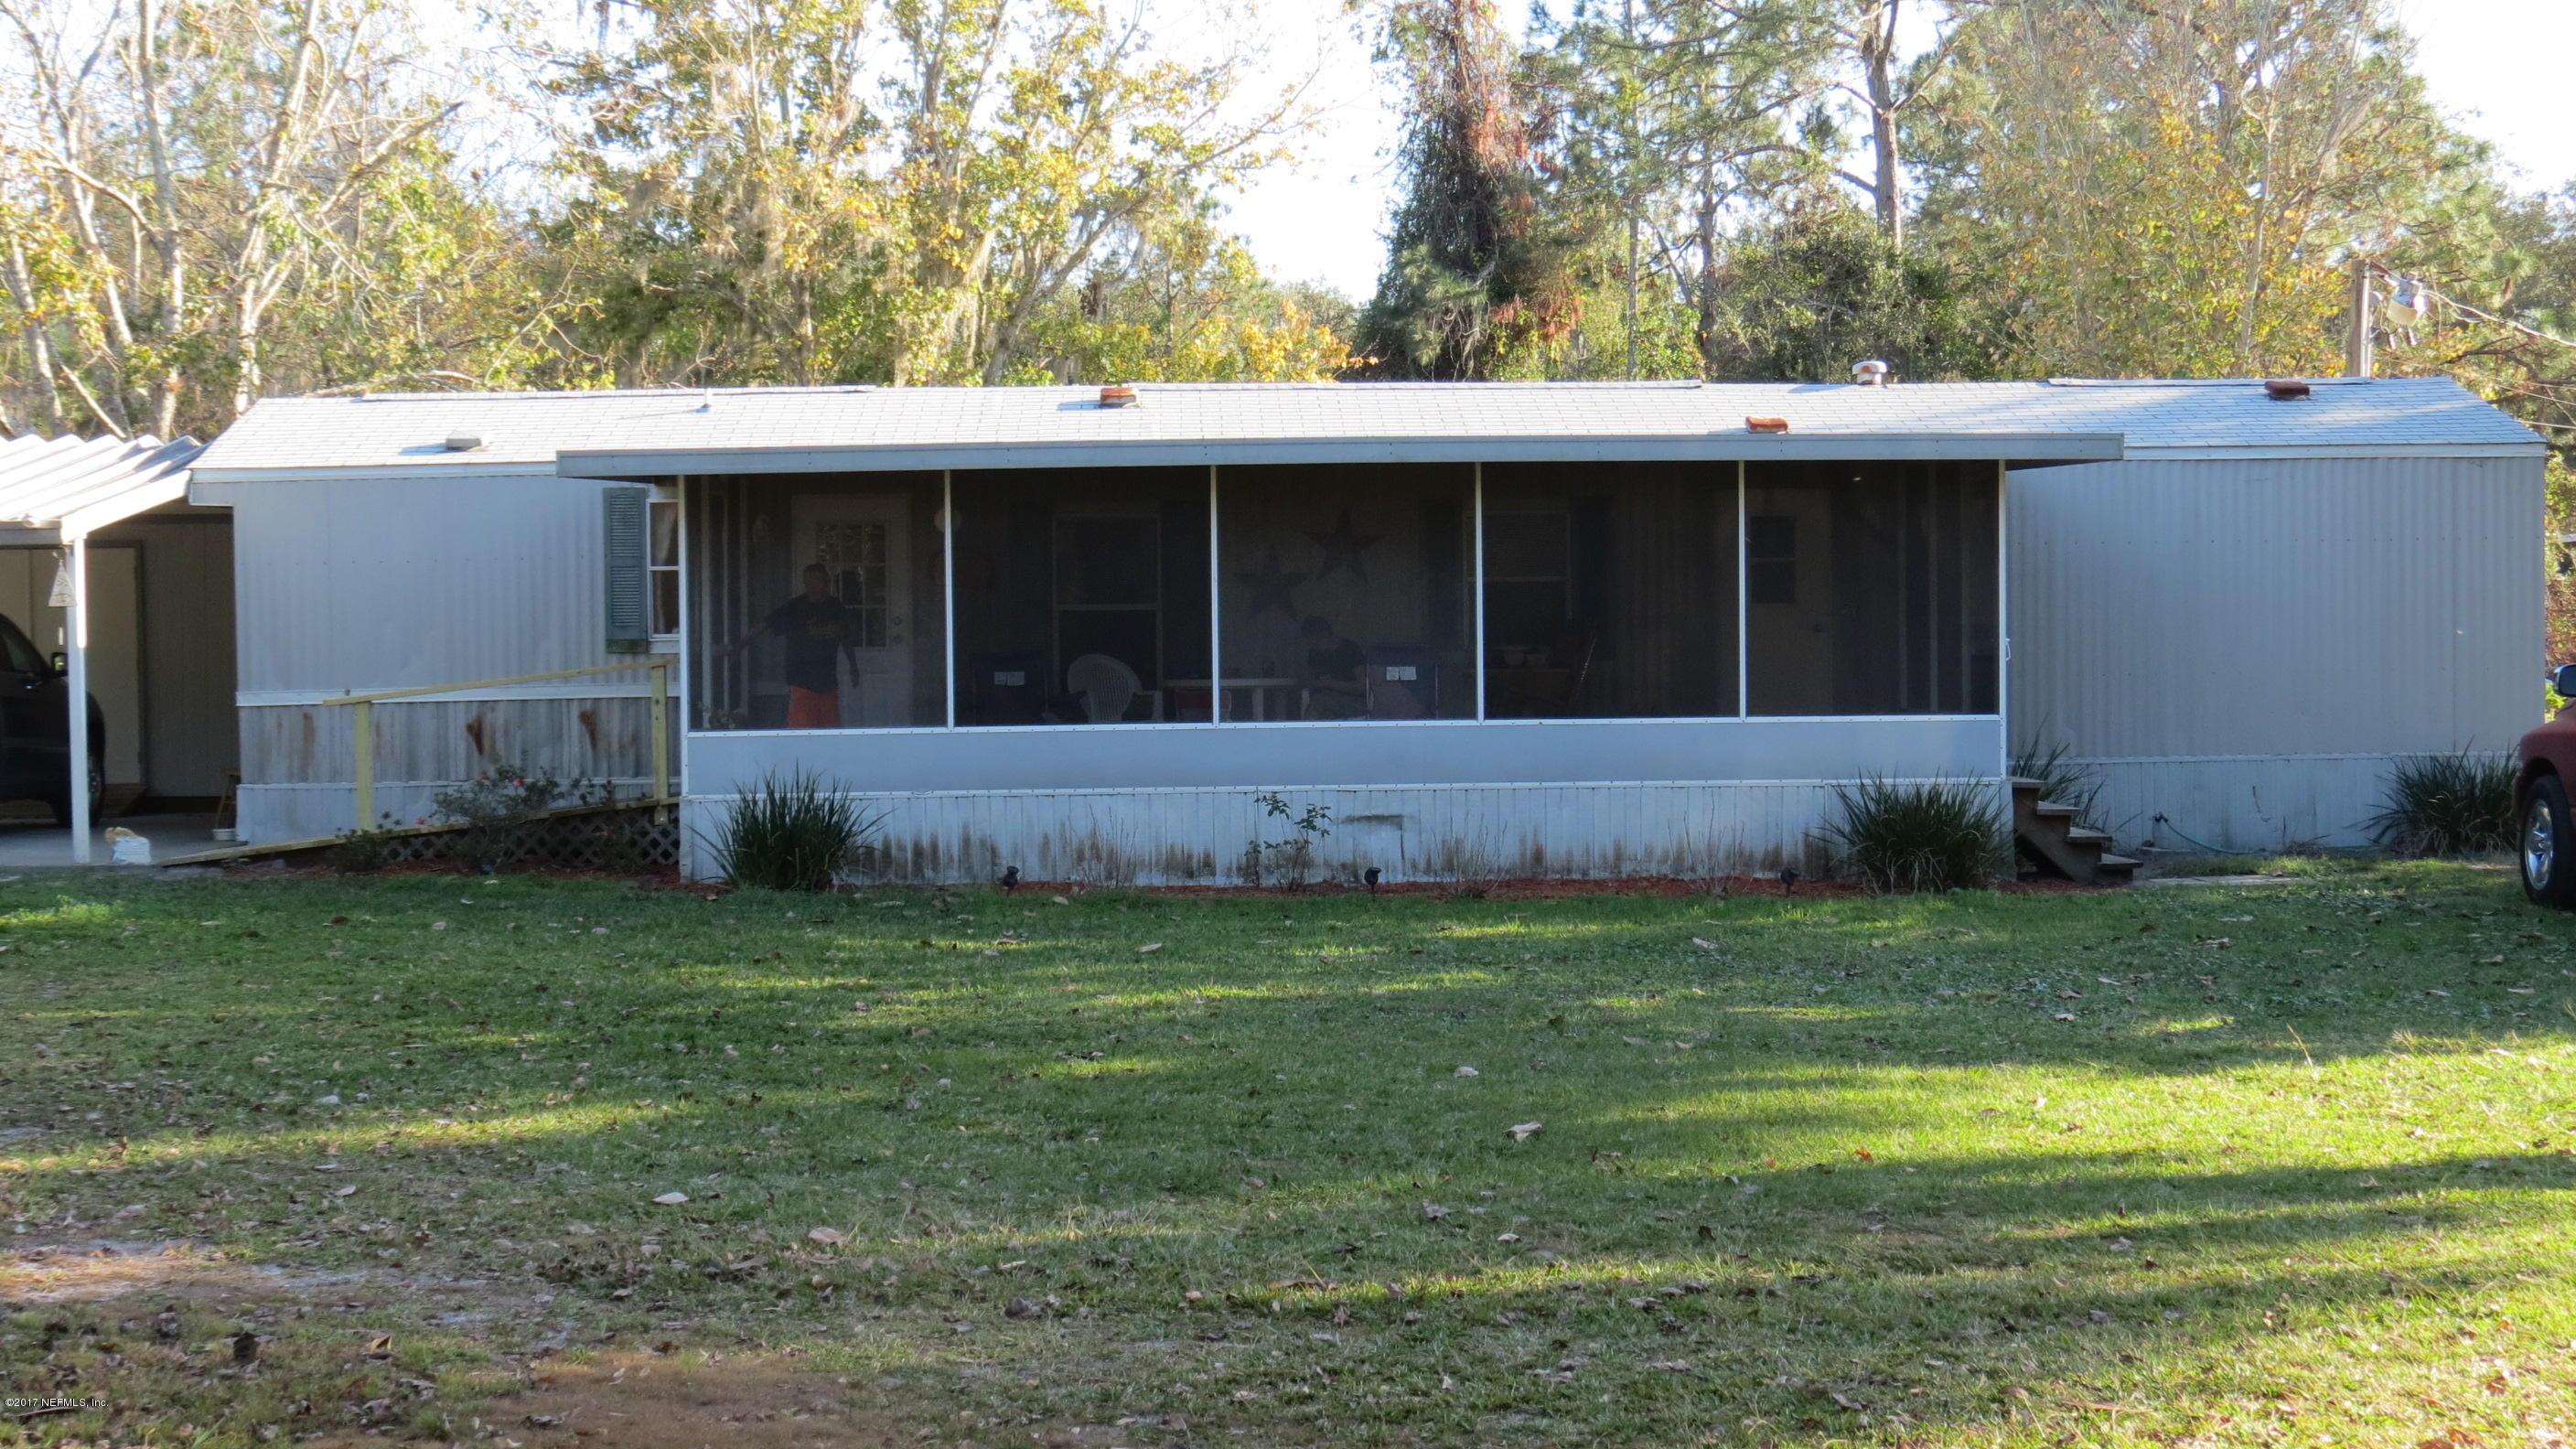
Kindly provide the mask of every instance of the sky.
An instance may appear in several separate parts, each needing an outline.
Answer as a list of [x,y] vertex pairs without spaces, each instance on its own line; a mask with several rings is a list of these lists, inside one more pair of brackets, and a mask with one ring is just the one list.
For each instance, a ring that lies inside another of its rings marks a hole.
[[[1357,301],[1371,294],[1382,262],[1398,119],[1369,63],[1367,47],[1344,16],[1344,0],[1273,0],[1270,72],[1282,77],[1317,71],[1311,97],[1324,112],[1299,164],[1260,175],[1231,201],[1231,221],[1269,272],[1286,279],[1323,282]],[[2576,179],[2576,128],[2566,117],[2565,58],[2576,53],[2576,0],[2393,0],[2393,9],[2418,42],[2417,63],[2434,99],[2465,131],[2489,141],[2525,189],[2554,189]]]

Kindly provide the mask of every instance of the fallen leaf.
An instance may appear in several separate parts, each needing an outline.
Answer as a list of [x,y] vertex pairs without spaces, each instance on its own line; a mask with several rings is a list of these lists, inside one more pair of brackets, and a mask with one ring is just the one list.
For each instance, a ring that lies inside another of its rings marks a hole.
[[1024,1297],[1016,1297],[1009,1300],[1004,1309],[1005,1317],[1016,1320],[1026,1320],[1042,1316],[1044,1310],[1039,1303]]
[[1702,937],[1691,937],[1691,943],[1703,949],[1712,950],[1720,949],[1717,943]]
[[1050,898],[1052,904],[1060,906],[1069,906],[1071,903],[1068,897],[1057,895]]
[[1511,1126],[1507,1130],[1514,1141],[1523,1141],[1543,1130],[1543,1122],[1532,1121]]
[[651,1200],[659,1205],[680,1205],[690,1202],[690,1196],[684,1192],[672,1191],[657,1196]]
[[353,1195],[357,1190],[356,1184],[346,1184],[334,1190],[333,1196],[345,1198]]
[[2072,1022],[2080,1019],[2074,1012],[2060,1012],[2054,1014],[2053,1019],[2064,1022]]
[[1138,947],[1138,954],[1147,954],[1163,950],[1163,943],[1157,942]]
[[807,1237],[810,1241],[829,1246],[837,1246],[847,1243],[847,1235],[842,1230],[826,1226],[819,1226],[809,1230]]

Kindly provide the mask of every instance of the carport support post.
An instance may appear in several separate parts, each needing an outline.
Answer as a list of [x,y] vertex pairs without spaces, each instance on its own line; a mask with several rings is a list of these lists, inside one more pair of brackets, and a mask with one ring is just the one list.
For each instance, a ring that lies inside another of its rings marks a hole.
[[86,534],[74,534],[67,539],[71,597],[67,607],[68,779],[73,862],[79,865],[92,864],[90,775],[88,663],[89,609]]

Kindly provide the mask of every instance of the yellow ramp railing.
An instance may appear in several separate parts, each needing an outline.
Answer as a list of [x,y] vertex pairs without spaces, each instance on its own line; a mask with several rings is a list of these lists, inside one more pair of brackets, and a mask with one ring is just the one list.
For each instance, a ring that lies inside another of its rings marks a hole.
[[353,739],[355,756],[356,830],[376,829],[373,707],[377,702],[554,681],[642,669],[651,671],[652,754],[653,805],[669,805],[673,799],[669,760],[669,673],[676,661],[667,655],[585,668],[346,695],[319,701],[322,705],[351,707],[353,711]]

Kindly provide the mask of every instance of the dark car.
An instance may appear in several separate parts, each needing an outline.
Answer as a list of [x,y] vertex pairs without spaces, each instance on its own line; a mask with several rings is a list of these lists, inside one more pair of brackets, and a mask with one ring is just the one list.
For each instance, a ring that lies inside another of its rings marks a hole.
[[[58,824],[72,823],[68,738],[68,688],[63,670],[41,653],[14,622],[0,615],[0,733],[0,800],[41,800],[51,807]],[[94,695],[89,707],[89,801],[94,821],[102,791],[105,732]]]

